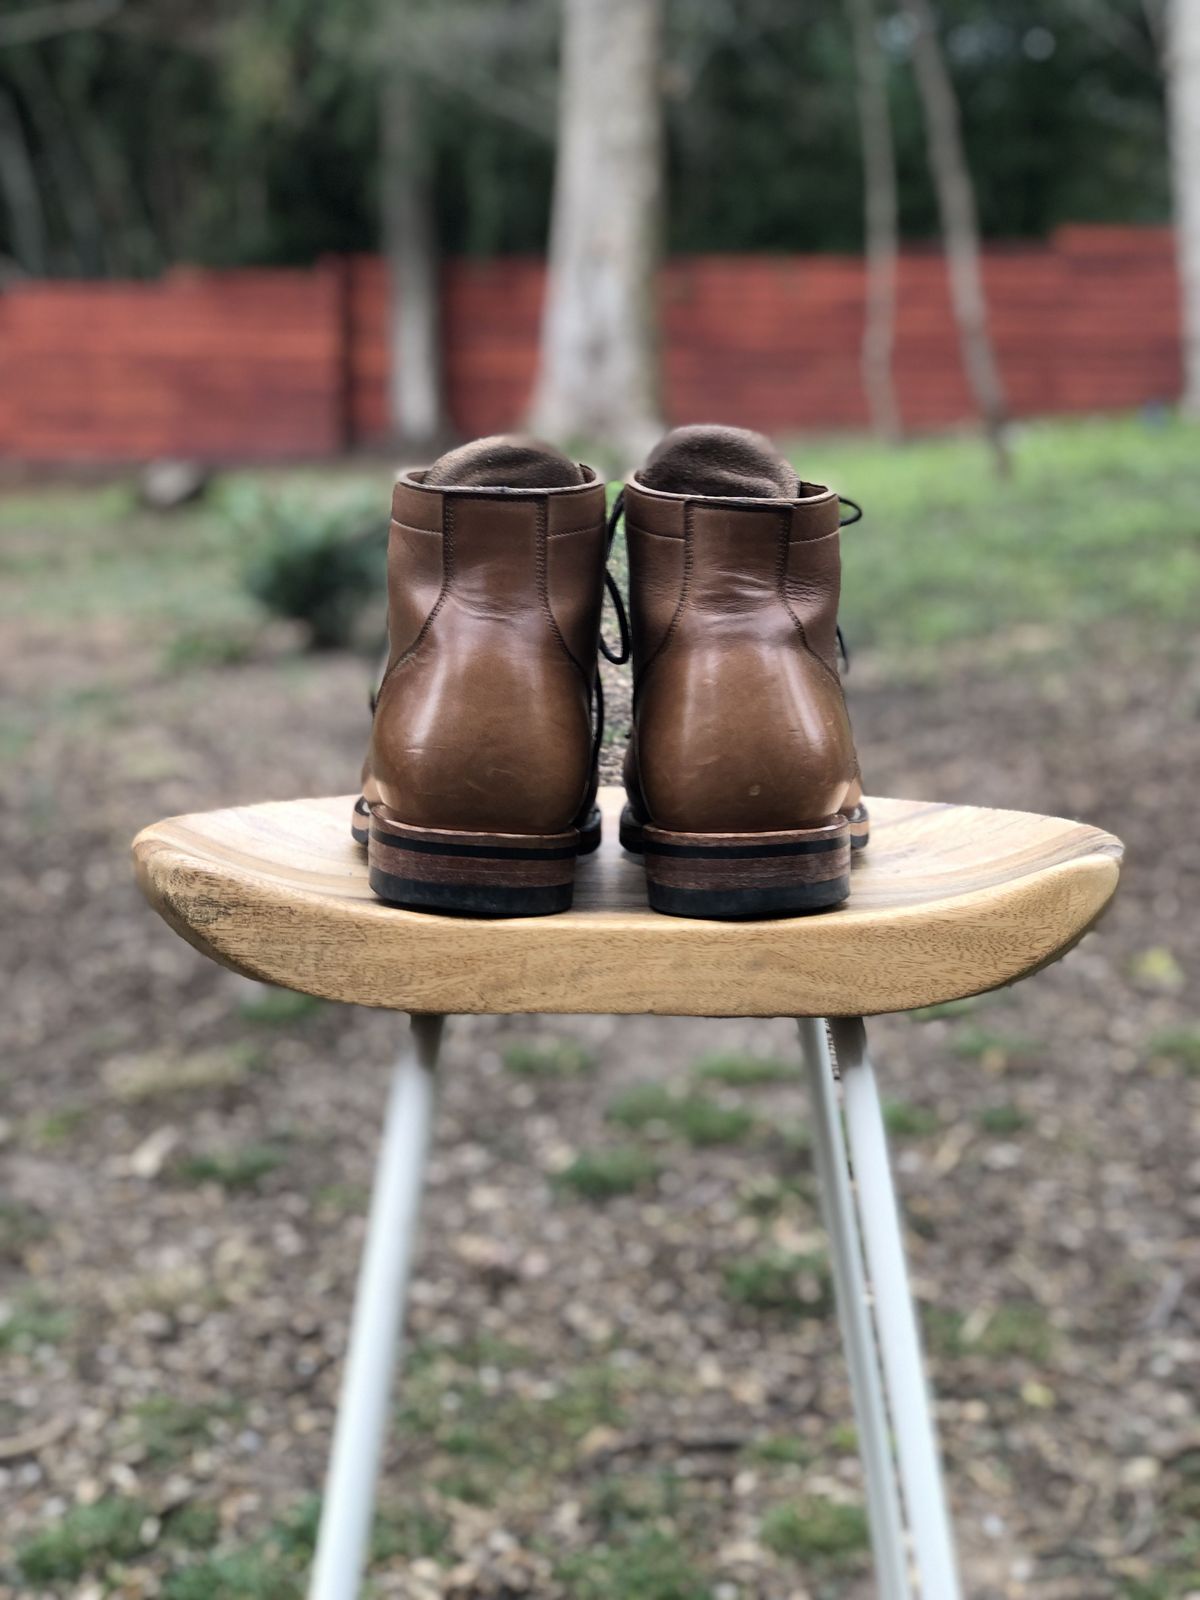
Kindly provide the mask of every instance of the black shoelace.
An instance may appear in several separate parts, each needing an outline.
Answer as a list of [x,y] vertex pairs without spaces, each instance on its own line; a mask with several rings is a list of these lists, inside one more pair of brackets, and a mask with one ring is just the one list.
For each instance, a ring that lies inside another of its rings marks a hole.
[[[615,650],[608,644],[601,631],[598,637],[599,651],[613,665],[621,665],[628,661],[631,653],[631,637],[626,608],[618,586],[607,563],[624,510],[624,491],[620,490],[615,498],[607,520],[606,533],[604,583],[617,619],[619,642]],[[605,709],[603,685],[600,671],[598,666],[594,681],[595,719],[593,750],[593,766],[598,759],[603,739],[605,721]]]

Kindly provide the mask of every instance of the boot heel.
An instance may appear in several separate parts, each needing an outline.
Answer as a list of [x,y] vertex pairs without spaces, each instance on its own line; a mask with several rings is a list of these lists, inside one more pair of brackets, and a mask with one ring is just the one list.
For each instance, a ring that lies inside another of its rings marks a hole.
[[650,908],[669,915],[719,919],[755,918],[828,909],[843,902],[850,894],[851,829],[841,816],[800,830],[753,834],[697,834],[670,832],[648,825],[623,827],[622,838],[627,848],[642,849]]
[[578,828],[551,835],[485,834],[412,827],[393,819],[379,805],[371,805],[367,849],[369,886],[381,900],[408,908],[485,917],[516,917],[546,915],[571,908],[576,858],[585,839]]

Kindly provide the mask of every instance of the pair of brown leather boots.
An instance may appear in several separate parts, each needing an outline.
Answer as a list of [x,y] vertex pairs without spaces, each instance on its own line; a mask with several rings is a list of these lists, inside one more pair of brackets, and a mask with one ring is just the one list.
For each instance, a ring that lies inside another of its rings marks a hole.
[[[570,908],[577,858],[600,843],[597,772],[604,717],[597,651],[634,662],[633,728],[626,756],[621,844],[643,856],[650,906],[668,914],[717,919],[792,914],[836,906],[849,895],[851,850],[866,843],[868,823],[838,668],[839,496],[802,480],[763,436],[727,427],[694,426],[670,433],[629,479],[610,519],[598,474],[539,441],[502,437],[476,441],[400,478],[394,489],[388,559],[389,653],[353,823],[354,838],[367,847],[371,888],[383,899],[405,907],[482,916],[536,916]],[[622,506],[628,547],[631,629],[611,579],[623,638],[617,653],[599,641],[607,557]]]

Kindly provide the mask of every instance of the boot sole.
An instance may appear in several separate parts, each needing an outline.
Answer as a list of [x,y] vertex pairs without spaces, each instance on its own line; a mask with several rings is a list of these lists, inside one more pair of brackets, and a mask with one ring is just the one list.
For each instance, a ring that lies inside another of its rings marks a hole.
[[572,904],[577,856],[596,849],[600,841],[600,812],[595,808],[583,826],[552,835],[492,834],[420,828],[398,822],[380,805],[369,805],[362,797],[356,802],[351,831],[356,842],[367,847],[369,886],[381,900],[404,908],[481,917],[522,917],[546,915],[568,910]]
[[851,850],[867,843],[866,811],[852,820],[841,815],[809,828],[757,834],[706,834],[671,832],[642,822],[627,805],[621,819],[620,837],[624,849],[643,855],[650,908],[668,915],[723,920],[747,919],[799,914],[830,909],[844,902],[850,894]]

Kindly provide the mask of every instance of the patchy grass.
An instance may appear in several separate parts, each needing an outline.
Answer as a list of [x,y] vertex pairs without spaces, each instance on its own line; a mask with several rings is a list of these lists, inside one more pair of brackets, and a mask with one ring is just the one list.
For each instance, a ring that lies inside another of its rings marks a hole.
[[220,1530],[220,1515],[216,1506],[203,1502],[197,1501],[188,1503],[171,1512],[167,1518],[164,1529],[164,1539],[188,1549],[210,1550],[217,1544]]
[[693,1064],[693,1073],[699,1080],[714,1082],[731,1087],[745,1088],[782,1082],[795,1082],[798,1078],[798,1069],[794,1064],[769,1058],[729,1053],[706,1055]]
[[247,621],[240,620],[182,629],[169,641],[161,654],[165,672],[179,674],[240,665],[253,657],[259,637],[258,629]]
[[997,1360],[1013,1358],[1026,1360],[1042,1366],[1052,1357],[1055,1343],[1054,1331],[1043,1310],[1032,1302],[1015,1301],[999,1306],[981,1322],[967,1318],[955,1309],[927,1305],[923,1308],[922,1317],[925,1344],[934,1356],[953,1359],[974,1354]]
[[[162,1600],[300,1600],[306,1589],[308,1568],[314,1553],[320,1513],[320,1499],[308,1496],[270,1526],[264,1537],[227,1550],[212,1550],[213,1538],[205,1555],[194,1561],[177,1561],[162,1588]],[[371,1547],[371,1563],[383,1563],[395,1560],[441,1559],[448,1549],[449,1524],[413,1500],[381,1509],[374,1522]],[[177,1516],[168,1520],[163,1537],[202,1548],[200,1541],[180,1538]]]
[[603,1364],[578,1367],[559,1383],[540,1385],[533,1394],[519,1379],[502,1385],[483,1377],[453,1355],[426,1351],[414,1372],[410,1370],[398,1414],[402,1433],[434,1454],[426,1474],[442,1496],[488,1506],[506,1492],[559,1479],[575,1465],[579,1443],[595,1428],[616,1426],[623,1417],[623,1386],[631,1382],[628,1374]]
[[[72,1507],[56,1522],[18,1545],[16,1553],[17,1567],[31,1585],[74,1581],[90,1573],[101,1572],[112,1562],[128,1561],[140,1555],[152,1541],[143,1536],[149,1525],[153,1526],[151,1509],[140,1499],[113,1496],[99,1500],[92,1505]],[[217,1600],[211,1593],[205,1600]]]
[[354,1215],[365,1214],[369,1203],[370,1191],[366,1185],[336,1182],[322,1186],[315,1191],[313,1198],[314,1205],[321,1211],[334,1215]]
[[659,1164],[647,1153],[633,1146],[625,1145],[582,1151],[557,1177],[557,1182],[583,1198],[594,1201],[603,1201],[651,1187],[660,1172]]
[[766,1464],[781,1465],[810,1466],[816,1458],[817,1451],[812,1441],[793,1435],[772,1435],[755,1442],[749,1446],[746,1452],[750,1459]]
[[1033,1302],[1011,1302],[1000,1306],[993,1312],[973,1342],[973,1346],[982,1354],[997,1359],[1012,1357],[1024,1359],[1039,1365],[1045,1364],[1053,1353],[1054,1333],[1044,1311]]
[[287,1160],[284,1151],[274,1144],[251,1143],[225,1151],[216,1151],[188,1156],[176,1163],[172,1170],[177,1181],[193,1185],[215,1183],[228,1191],[256,1190],[266,1178]]
[[47,1217],[34,1206],[16,1200],[0,1199],[0,1260],[20,1264],[28,1247],[48,1237],[52,1231]]
[[237,1407],[228,1401],[209,1405],[184,1402],[168,1394],[159,1394],[148,1398],[135,1407],[132,1416],[135,1432],[149,1462],[160,1465],[178,1461],[211,1442],[219,1425],[237,1412]]
[[1152,1059],[1165,1061],[1180,1069],[1189,1077],[1200,1077],[1200,1026],[1160,1030],[1151,1036],[1148,1046],[1149,1054]]
[[652,1130],[657,1126],[699,1147],[738,1143],[750,1134],[757,1123],[753,1113],[743,1107],[726,1105],[711,1097],[695,1092],[679,1094],[662,1085],[642,1084],[624,1091],[611,1102],[606,1112],[608,1120],[632,1130]]
[[238,1007],[238,1014],[243,1020],[259,1026],[274,1027],[286,1027],[306,1020],[328,1007],[331,1003],[314,996],[283,988],[266,986],[261,992],[241,1001]]
[[952,1020],[972,1012],[988,1001],[993,996],[983,995],[938,1003],[928,1006],[913,1009],[903,1014],[911,1021],[923,1023],[941,1020]]
[[520,1043],[509,1046],[502,1052],[502,1061],[506,1070],[516,1076],[535,1079],[552,1078],[567,1078],[581,1075],[593,1069],[595,1062],[593,1055],[581,1045],[573,1041],[562,1040],[533,1043]]
[[828,1569],[844,1570],[861,1565],[869,1550],[869,1531],[865,1512],[858,1506],[842,1504],[814,1495],[773,1508],[761,1519],[760,1534],[761,1542],[775,1554],[798,1563],[811,1564]]
[[995,478],[978,437],[944,437],[913,441],[898,450],[860,438],[810,441],[793,453],[801,470],[864,502],[865,519],[843,538],[845,573],[843,620],[851,635],[901,661],[970,639],[1016,645],[1035,631],[1040,646],[1069,645],[1107,619],[1185,629],[1200,609],[1200,545],[1178,533],[1194,525],[1194,507],[1200,495],[1200,432],[1186,421],[1148,421],[1136,416],[1022,423],[1014,431],[1014,473],[1007,483]]
[[1011,1063],[1027,1061],[1035,1055],[1039,1048],[1037,1042],[1025,1036],[988,1029],[972,1024],[959,1030],[952,1041],[952,1048],[955,1054],[963,1058],[977,1061],[987,1069],[1001,1071]]
[[0,1304],[0,1350],[27,1353],[43,1345],[53,1345],[61,1342],[69,1335],[73,1319],[70,1311],[57,1305],[39,1288],[22,1293],[10,1302]]
[[1005,1103],[981,1110],[978,1117],[979,1125],[983,1131],[989,1134],[1002,1137],[1011,1137],[1026,1129],[1030,1124],[1031,1118],[1014,1103]]
[[83,1105],[61,1105],[54,1110],[32,1120],[27,1130],[31,1142],[40,1149],[51,1150],[67,1144],[83,1126],[89,1115],[89,1108]]
[[936,1113],[930,1109],[902,1101],[887,1101],[883,1107],[883,1117],[888,1134],[897,1139],[929,1137],[940,1129],[941,1123]]
[[558,1567],[558,1577],[574,1600],[711,1600],[712,1588],[692,1562],[679,1540],[659,1530],[648,1530],[612,1547],[601,1546],[568,1558]]
[[738,1197],[740,1207],[746,1214],[766,1220],[777,1216],[789,1208],[810,1206],[813,1198],[813,1180],[807,1175],[786,1178],[763,1174],[750,1177],[742,1185]]
[[677,1516],[687,1487],[673,1472],[606,1474],[589,1491],[587,1506],[588,1518],[606,1537],[634,1525]]
[[755,1310],[786,1313],[798,1317],[823,1317],[832,1310],[832,1280],[827,1258],[818,1254],[796,1254],[780,1251],[772,1251],[728,1263],[724,1273],[725,1294],[735,1302]]

